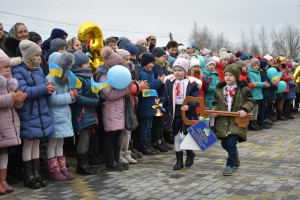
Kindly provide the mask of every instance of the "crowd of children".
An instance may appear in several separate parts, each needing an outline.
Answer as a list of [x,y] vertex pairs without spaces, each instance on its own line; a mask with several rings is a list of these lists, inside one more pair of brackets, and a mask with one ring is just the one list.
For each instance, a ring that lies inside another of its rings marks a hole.
[[[3,32],[3,27],[0,22],[1,39],[0,53],[0,194],[12,192],[13,188],[6,183],[7,173],[12,184],[14,177],[22,174],[25,186],[36,189],[47,185],[47,180],[40,174],[40,142],[47,143],[46,155],[49,178],[55,181],[71,180],[75,177],[67,170],[66,155],[75,155],[77,159],[77,174],[87,175],[99,172],[98,165],[105,162],[107,170],[121,171],[129,169],[129,164],[136,164],[143,155],[153,155],[172,150],[174,145],[176,160],[173,170],[183,169],[183,152],[180,145],[187,133],[188,126],[183,123],[181,112],[185,111],[188,119],[197,120],[200,113],[200,105],[194,101],[182,106],[184,99],[188,96],[204,98],[206,107],[210,109],[220,111],[239,112],[242,119],[249,113],[253,113],[248,129],[255,131],[271,128],[277,120],[283,121],[293,119],[292,112],[299,112],[300,90],[293,74],[300,63],[295,59],[288,59],[280,55],[259,57],[248,56],[246,52],[233,53],[223,48],[216,53],[205,48],[201,51],[197,48],[186,47],[174,41],[168,42],[165,47],[156,47],[156,37],[152,35],[134,42],[125,37],[109,37],[104,40],[104,46],[99,53],[104,60],[104,65],[96,66],[97,70],[93,72],[88,63],[93,56],[89,49],[89,44],[82,44],[76,37],[67,41],[68,33],[61,29],[53,29],[49,38],[43,42],[40,36],[34,32],[29,32],[24,24],[18,23],[11,28],[6,36]],[[217,117],[210,125],[215,134],[221,141],[221,146],[229,153],[223,175],[231,175],[240,162],[236,143],[247,141],[247,128],[238,127],[233,118],[212,114],[212,118]],[[100,83],[106,81],[109,69],[117,65],[122,65],[130,71],[131,81],[129,85],[122,89],[113,88],[103,89],[98,93],[94,93],[91,88],[91,78]],[[285,91],[279,92],[279,80],[275,80],[267,74],[270,68],[283,73],[280,79],[286,83]],[[50,77],[49,72],[50,61],[63,69],[61,77]],[[138,128],[128,128],[125,123],[128,118],[129,107],[134,107],[129,113],[136,117],[138,122]],[[76,89],[70,88],[68,75],[71,71],[81,82],[82,86]],[[195,152],[187,149],[185,166],[190,167],[194,164]],[[146,89],[157,90],[157,96],[144,96],[142,91]],[[156,114],[156,104],[164,108],[163,116]]]

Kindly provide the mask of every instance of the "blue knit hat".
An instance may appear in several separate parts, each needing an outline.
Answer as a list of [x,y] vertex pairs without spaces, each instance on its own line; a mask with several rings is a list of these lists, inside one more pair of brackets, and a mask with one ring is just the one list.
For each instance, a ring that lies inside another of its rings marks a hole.
[[138,50],[136,46],[131,43],[126,43],[124,47],[124,50],[126,50],[132,55],[137,55],[138,54]]
[[248,59],[250,59],[250,58],[246,53],[242,52],[241,56],[241,60],[244,61]]
[[58,61],[61,56],[61,53],[57,52],[53,52],[55,53],[52,53],[49,57],[48,61],[50,62],[54,62],[52,63],[57,64]]
[[80,67],[84,64],[88,62],[89,62],[89,57],[84,53],[80,51],[77,51],[72,54],[75,56],[75,60],[74,65],[78,66],[79,67]]
[[153,56],[158,58],[164,55],[166,55],[166,53],[164,49],[160,47],[155,47],[152,51],[151,53]]
[[260,68],[263,69],[268,66],[268,62],[262,59],[259,60],[260,64]]
[[64,35],[68,36],[68,33],[61,29],[55,28],[54,28],[51,33],[51,37],[52,39],[59,38],[63,37]]
[[52,40],[50,44],[50,49],[52,52],[56,52],[61,48],[64,46],[68,47],[67,46],[67,43],[63,40],[61,38],[57,38],[53,40]]
[[129,39],[125,37],[122,37],[117,40],[117,44],[118,48],[123,48],[124,47],[126,43],[130,43],[130,40]]
[[155,60],[154,56],[150,55],[152,54],[146,53],[142,55],[141,62],[141,66],[144,67],[150,63],[153,62],[155,62]]

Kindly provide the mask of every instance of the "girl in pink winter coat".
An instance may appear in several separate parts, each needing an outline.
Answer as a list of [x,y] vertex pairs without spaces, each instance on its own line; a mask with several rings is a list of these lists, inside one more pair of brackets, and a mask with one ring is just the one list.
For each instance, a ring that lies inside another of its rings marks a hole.
[[0,125],[1,123],[0,130],[0,195],[8,193],[13,191],[13,188],[8,185],[6,181],[7,169],[8,160],[8,156],[6,147],[15,146],[21,144],[20,133],[20,121],[17,113],[15,108],[21,108],[23,104],[23,100],[26,98],[27,94],[17,90],[18,86],[18,81],[12,77],[10,69],[11,62],[7,55],[0,49]]
[[[119,171],[124,170],[124,165],[120,161],[120,148],[119,139],[121,131],[125,129],[125,96],[130,96],[131,92],[131,83],[127,88],[123,89],[115,89],[111,87],[107,90],[103,88],[100,92],[101,97],[106,100],[105,101],[102,106],[102,114],[103,122],[105,133],[105,138],[106,160],[106,169],[110,170]],[[97,70],[94,75],[97,82],[103,82],[107,80],[107,73],[110,68],[116,65],[121,65],[123,60],[121,56],[116,53],[109,47],[104,47],[101,51],[101,57],[103,57],[105,61],[105,66],[99,66]]]

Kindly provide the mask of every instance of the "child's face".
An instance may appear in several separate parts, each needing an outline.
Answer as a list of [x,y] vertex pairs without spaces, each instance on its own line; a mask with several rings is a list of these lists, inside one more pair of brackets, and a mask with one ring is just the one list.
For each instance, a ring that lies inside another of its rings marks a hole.
[[110,47],[115,51],[117,47],[116,48],[116,43],[109,43],[106,45]]
[[258,70],[260,66],[259,64],[256,64],[251,67],[255,70]]
[[292,68],[288,67],[287,66],[287,71],[288,73],[292,71]]
[[62,53],[68,49],[66,48],[68,47],[64,46],[62,47],[57,51],[60,53]]
[[178,48],[179,47],[172,47],[166,50],[173,56],[175,56],[177,54]]
[[175,67],[173,70],[174,75],[176,79],[181,80],[183,80],[185,77],[185,71],[182,69],[178,67]]
[[190,57],[193,53],[192,49],[187,49],[186,52]]
[[185,48],[184,50],[183,48],[180,53],[181,53],[185,54],[186,52]]
[[215,70],[215,64],[211,63],[206,67],[210,70],[213,71]]
[[152,62],[143,67],[146,69],[150,71],[151,71],[154,66],[154,62]]
[[130,64],[130,56],[128,56],[124,58],[123,61],[126,66],[129,66]]
[[8,66],[0,68],[0,72],[2,73],[6,73],[11,71],[10,68],[10,66]]
[[250,64],[250,59],[246,59],[246,60],[243,61],[248,65]]
[[89,68],[89,62],[88,62],[84,64],[79,68],[84,68],[85,69]]
[[41,60],[41,53],[37,53],[37,54],[33,56],[33,57],[28,60],[32,61],[36,61]]
[[194,65],[196,66],[192,66],[191,69],[191,70],[195,72],[199,72],[200,70],[200,66],[198,65]]
[[247,68],[248,69],[247,65],[245,65],[242,67],[242,71],[247,72]]
[[77,51],[82,51],[82,49],[81,42],[79,40],[75,40],[73,46],[74,50]]
[[158,58],[159,60],[164,61],[166,60],[166,55],[164,55]]
[[225,81],[227,85],[231,85],[236,83],[236,80],[234,76],[229,72],[225,72]]
[[227,66],[229,62],[229,59],[224,59],[220,62],[225,66]]

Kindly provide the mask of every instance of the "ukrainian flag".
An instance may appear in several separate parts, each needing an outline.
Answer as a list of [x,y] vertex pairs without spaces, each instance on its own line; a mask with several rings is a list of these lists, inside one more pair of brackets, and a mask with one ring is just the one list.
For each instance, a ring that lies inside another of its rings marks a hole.
[[143,98],[144,97],[148,97],[153,96],[157,97],[158,95],[156,90],[152,89],[146,89],[142,91]]
[[92,76],[91,79],[91,89],[93,93],[97,93],[104,88],[108,90],[110,86],[112,81],[110,80],[104,81],[106,82],[99,83],[95,82]]
[[69,83],[69,88],[71,89],[76,88],[80,88],[82,87],[82,83],[74,74],[71,70],[68,71]]
[[58,66],[51,61],[50,60],[49,65],[50,77],[55,77],[53,76],[61,77],[63,72],[63,69]]
[[282,77],[283,71],[275,73],[272,79],[272,81],[280,81],[281,77]]

